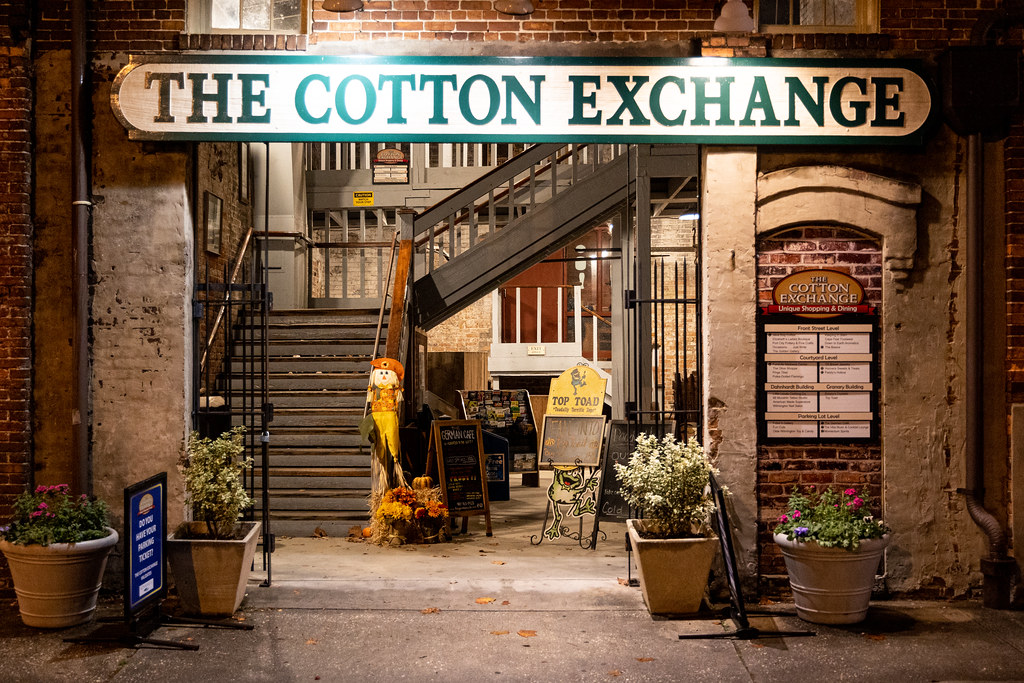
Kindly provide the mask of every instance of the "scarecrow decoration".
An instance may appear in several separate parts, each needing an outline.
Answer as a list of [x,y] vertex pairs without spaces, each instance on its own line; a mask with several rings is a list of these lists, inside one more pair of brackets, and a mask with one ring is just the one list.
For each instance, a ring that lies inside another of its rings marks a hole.
[[367,399],[371,409],[376,472],[373,483],[373,489],[376,500],[388,490],[398,487],[407,487],[400,460],[401,452],[399,437],[399,419],[398,412],[403,400],[402,384],[404,375],[404,369],[400,362],[394,359],[383,357],[373,360]]

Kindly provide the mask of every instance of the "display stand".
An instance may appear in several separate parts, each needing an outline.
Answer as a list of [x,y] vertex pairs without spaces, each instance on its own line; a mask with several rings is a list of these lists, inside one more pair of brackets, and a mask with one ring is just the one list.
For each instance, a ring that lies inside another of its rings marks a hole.
[[[531,544],[538,545],[546,539],[552,541],[564,536],[577,541],[582,548],[589,549],[596,543],[597,530],[589,534],[583,534],[583,516],[588,515],[596,515],[600,466],[572,465],[574,466],[554,465],[552,483],[548,490],[548,502],[542,527],[543,531],[540,536],[531,536]],[[579,531],[573,532],[568,525],[562,522],[571,516],[579,519]]]
[[718,632],[710,634],[682,634],[677,637],[681,640],[702,639],[719,639],[752,640],[763,638],[798,637],[813,636],[817,633],[810,631],[764,631],[750,625],[740,585],[736,561],[733,552],[730,528],[726,511],[724,494],[715,477],[711,474],[711,487],[716,506],[715,521],[720,541],[730,593],[731,604],[725,616],[735,624],[735,632]]
[[125,583],[122,618],[103,618],[104,625],[83,636],[64,638],[65,643],[110,642],[133,648],[143,645],[194,651],[200,649],[198,644],[150,638],[150,633],[163,626],[200,626],[252,630],[253,624],[224,620],[183,619],[163,614],[160,609],[166,594],[166,557],[162,547],[167,536],[166,523],[166,504],[167,474],[163,472],[124,489],[124,569]]

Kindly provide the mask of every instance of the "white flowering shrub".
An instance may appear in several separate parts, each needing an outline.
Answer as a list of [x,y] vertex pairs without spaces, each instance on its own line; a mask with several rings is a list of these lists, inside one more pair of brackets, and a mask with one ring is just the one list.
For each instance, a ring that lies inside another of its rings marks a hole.
[[679,442],[670,434],[660,440],[651,434],[640,434],[636,440],[636,447],[626,464],[615,463],[616,472],[620,480],[622,496],[631,507],[641,511],[647,535],[660,538],[682,538],[707,536],[710,531],[709,519],[715,508],[710,489],[710,476],[715,471],[702,446],[693,439],[685,444]]
[[206,523],[209,538],[232,538],[240,513],[251,506],[253,501],[246,491],[241,479],[242,470],[253,462],[250,458],[240,458],[244,450],[242,438],[246,428],[240,426],[222,434],[218,439],[201,438],[195,431],[189,436],[186,452],[180,463],[179,468],[183,475],[186,492],[186,501],[192,511],[193,520]]

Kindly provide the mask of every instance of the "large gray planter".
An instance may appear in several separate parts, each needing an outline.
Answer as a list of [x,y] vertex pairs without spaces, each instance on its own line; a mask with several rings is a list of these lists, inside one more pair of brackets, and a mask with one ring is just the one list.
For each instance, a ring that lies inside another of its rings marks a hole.
[[107,526],[108,535],[104,538],[73,543],[53,543],[47,546],[35,544],[20,545],[0,540],[0,550],[6,556],[13,580],[22,621],[29,626],[44,628],[63,628],[83,623],[90,619],[96,607],[108,556],[118,539],[118,533]]
[[706,591],[710,569],[719,545],[718,537],[687,539],[645,539],[640,536],[638,526],[642,528],[643,520],[627,520],[627,530],[635,556],[644,601],[652,614],[692,614],[698,612]]
[[789,540],[785,534],[775,534],[774,538],[784,557],[797,614],[800,618],[813,623],[828,624],[848,624],[860,622],[866,617],[877,568],[889,540],[888,534],[878,539],[862,539],[857,550],[821,547],[814,541]]
[[199,531],[205,529],[205,523],[186,522],[167,537],[167,555],[183,610],[186,614],[208,616],[230,616],[237,610],[244,596],[251,565],[259,538],[260,522],[243,522],[245,536],[237,540],[188,539],[179,537],[183,530],[192,529]]

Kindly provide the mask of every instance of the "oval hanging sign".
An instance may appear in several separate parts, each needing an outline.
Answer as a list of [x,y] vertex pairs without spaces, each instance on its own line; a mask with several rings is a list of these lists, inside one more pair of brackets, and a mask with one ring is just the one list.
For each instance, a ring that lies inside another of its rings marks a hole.
[[824,269],[813,269],[796,272],[785,277],[776,284],[772,291],[772,304],[766,308],[768,313],[787,313],[809,318],[826,318],[849,313],[874,313],[874,306],[870,306],[865,303],[865,291],[860,282],[851,276],[840,271]]

